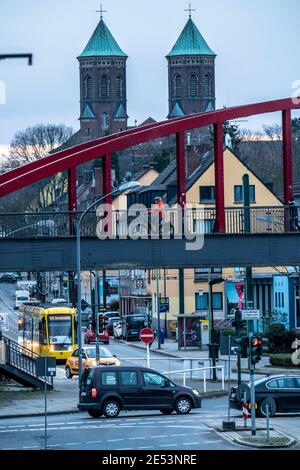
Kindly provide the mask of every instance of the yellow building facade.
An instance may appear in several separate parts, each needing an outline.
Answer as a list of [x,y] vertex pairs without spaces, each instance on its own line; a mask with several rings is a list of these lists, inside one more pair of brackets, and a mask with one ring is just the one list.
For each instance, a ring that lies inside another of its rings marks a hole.
[[[279,207],[283,204],[269,188],[227,148],[224,155],[225,203],[225,207],[236,208],[241,208],[243,204],[241,196],[242,180],[245,174],[249,175],[251,207],[257,207],[270,206]],[[200,265],[199,270],[189,269],[184,269],[184,301],[186,314],[198,313],[207,314],[208,270],[202,270]],[[213,162],[187,190],[187,204],[202,205],[206,208],[214,208],[215,169]],[[183,312],[179,312],[179,275],[178,270],[159,270],[159,294],[164,297],[169,297],[170,310],[167,314],[161,313],[162,327],[165,319],[169,322],[176,319],[176,315]],[[215,307],[215,319],[223,319],[226,313],[226,289],[224,283],[213,287]],[[222,277],[227,281],[237,282],[242,280],[244,276],[243,270],[238,267],[234,269],[217,269],[212,271],[211,275],[215,277]],[[152,270],[148,276],[147,293],[152,296],[153,315],[154,323],[157,318],[157,293],[156,272]],[[253,276],[270,276],[278,271],[272,268],[253,268]]]

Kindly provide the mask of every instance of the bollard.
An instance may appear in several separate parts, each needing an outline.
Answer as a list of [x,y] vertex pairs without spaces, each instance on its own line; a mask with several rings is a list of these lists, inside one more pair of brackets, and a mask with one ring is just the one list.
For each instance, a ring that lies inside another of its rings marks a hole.
[[244,428],[248,427],[247,426],[247,421],[249,414],[248,407],[246,399],[246,393],[244,393],[243,396],[244,397],[243,399],[242,410],[244,422]]

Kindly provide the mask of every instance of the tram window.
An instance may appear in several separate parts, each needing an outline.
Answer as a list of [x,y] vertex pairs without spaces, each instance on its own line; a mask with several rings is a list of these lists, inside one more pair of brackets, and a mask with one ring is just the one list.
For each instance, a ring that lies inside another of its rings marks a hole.
[[39,340],[40,344],[47,344],[46,331],[46,323],[45,318],[42,318],[42,319],[39,324]]

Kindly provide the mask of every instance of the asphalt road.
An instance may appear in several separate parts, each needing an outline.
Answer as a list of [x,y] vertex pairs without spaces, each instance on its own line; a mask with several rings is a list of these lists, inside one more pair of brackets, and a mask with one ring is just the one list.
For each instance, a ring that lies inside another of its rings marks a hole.
[[[226,414],[226,404],[223,400],[205,400],[201,410],[195,410],[188,415],[183,416],[175,414],[165,416],[156,412],[124,412],[116,419],[92,419],[85,413],[54,416],[48,417],[48,448],[70,450],[74,449],[107,450],[199,450],[239,449],[240,447],[230,444],[219,435],[211,428],[221,416]],[[21,449],[36,450],[44,448],[44,418],[31,418],[0,420],[0,449],[5,450]]]
[[14,309],[14,295],[16,291],[16,284],[6,283],[0,283],[0,313],[8,313],[9,319],[8,321],[9,331],[6,331],[5,334],[7,336],[11,339],[17,341],[18,323],[18,311]]

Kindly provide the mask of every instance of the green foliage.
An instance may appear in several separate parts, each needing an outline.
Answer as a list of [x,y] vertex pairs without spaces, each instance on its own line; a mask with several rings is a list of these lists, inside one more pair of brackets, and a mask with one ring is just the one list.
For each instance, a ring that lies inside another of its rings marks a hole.
[[162,150],[159,154],[155,156],[155,160],[157,164],[157,170],[158,172],[162,172],[169,164],[170,162],[170,153],[168,150],[164,149],[162,149]]
[[299,369],[300,365],[296,366],[298,365],[293,364],[292,359],[292,354],[282,353],[283,354],[274,354],[270,356],[270,363],[272,366],[287,367],[294,367],[292,368],[298,367]]
[[291,331],[287,331],[284,325],[280,323],[275,323],[270,326],[270,330],[268,335],[269,341],[269,351],[272,353],[292,353],[292,345],[299,333],[298,334],[295,330]]

